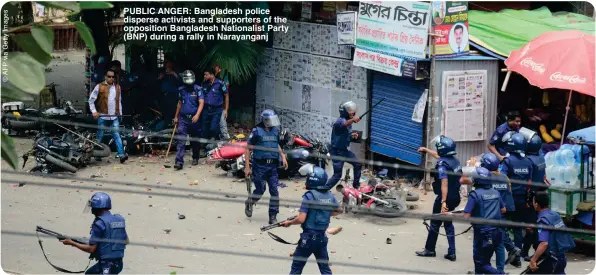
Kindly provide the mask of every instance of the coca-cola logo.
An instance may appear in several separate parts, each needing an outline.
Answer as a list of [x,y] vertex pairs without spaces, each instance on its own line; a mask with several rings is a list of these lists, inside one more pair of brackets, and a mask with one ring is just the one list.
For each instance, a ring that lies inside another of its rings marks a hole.
[[577,75],[568,76],[564,75],[559,72],[556,72],[552,74],[551,73],[550,80],[554,81],[563,82],[568,82],[572,84],[577,84],[575,83],[584,84],[586,83],[586,78],[583,78]]
[[545,71],[546,70],[544,64],[534,62],[532,59],[533,58],[524,58],[520,63],[520,65],[527,67],[531,67],[532,70],[537,72],[541,74],[543,74]]

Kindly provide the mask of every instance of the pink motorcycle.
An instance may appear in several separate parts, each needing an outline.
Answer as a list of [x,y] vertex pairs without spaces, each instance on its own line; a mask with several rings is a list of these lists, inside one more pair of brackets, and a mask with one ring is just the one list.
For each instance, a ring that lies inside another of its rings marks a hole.
[[374,180],[370,180],[369,184],[361,186],[357,189],[349,186],[344,186],[340,184],[336,186],[336,191],[340,192],[343,196],[342,203],[345,213],[349,212],[354,209],[363,208],[374,210],[374,214],[381,217],[392,218],[400,216],[407,211],[407,205],[402,200],[391,194],[390,187],[382,183],[378,183]]

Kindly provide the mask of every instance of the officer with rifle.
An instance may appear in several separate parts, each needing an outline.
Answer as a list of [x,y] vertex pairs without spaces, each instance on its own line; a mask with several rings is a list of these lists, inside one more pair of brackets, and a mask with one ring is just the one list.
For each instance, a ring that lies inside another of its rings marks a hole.
[[88,202],[86,210],[90,209],[95,218],[91,226],[91,236],[88,244],[83,244],[68,238],[60,241],[65,245],[70,245],[88,253],[94,254],[98,262],[86,271],[86,274],[119,274],[123,268],[123,261],[124,251],[126,246],[129,242],[125,226],[125,219],[121,216],[117,214],[113,214],[109,211],[111,208],[111,200],[108,194],[101,192],[94,194]]
[[334,195],[330,192],[326,183],[328,178],[323,168],[312,166],[310,171],[307,172],[306,188],[309,190],[304,194],[298,216],[291,220],[282,221],[280,226],[287,227],[300,224],[303,230],[300,235],[300,239],[295,250],[290,274],[301,274],[308,258],[313,254],[317,260],[318,266],[321,274],[332,274],[331,270],[328,263],[329,259],[327,248],[328,239],[325,233],[330,223],[331,216],[337,216],[342,212]]

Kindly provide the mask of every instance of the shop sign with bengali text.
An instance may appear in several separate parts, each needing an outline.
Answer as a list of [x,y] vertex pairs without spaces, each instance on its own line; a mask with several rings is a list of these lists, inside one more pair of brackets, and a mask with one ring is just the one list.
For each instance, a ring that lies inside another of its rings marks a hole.
[[361,49],[380,53],[396,57],[419,59],[426,58],[426,49],[431,16],[431,4],[423,2],[372,1],[364,1],[359,3],[358,18],[358,22],[356,46]]
[[356,48],[354,54],[354,65],[381,72],[401,77],[405,77],[415,79],[416,77],[416,61],[409,60],[380,53],[372,52],[358,48]]
[[432,3],[432,24],[435,35],[434,43],[435,45],[435,56],[438,58],[446,58],[460,56],[469,54],[469,39],[468,16],[468,2],[464,1],[458,1],[446,2],[436,1]]

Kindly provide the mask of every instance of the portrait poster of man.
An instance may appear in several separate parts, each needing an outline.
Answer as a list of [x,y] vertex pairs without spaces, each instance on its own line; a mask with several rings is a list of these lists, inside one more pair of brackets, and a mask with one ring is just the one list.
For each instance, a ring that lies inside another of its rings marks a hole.
[[434,40],[435,48],[435,56],[438,58],[445,58],[465,55],[469,54],[469,40],[468,17],[468,3],[463,1],[439,2],[432,2],[433,13],[432,11],[432,26],[433,30],[436,35]]

